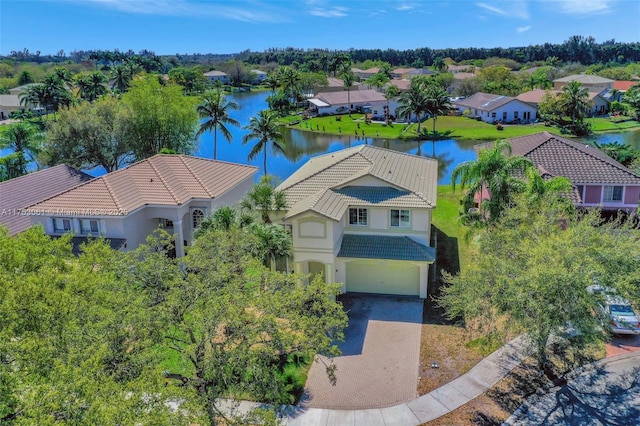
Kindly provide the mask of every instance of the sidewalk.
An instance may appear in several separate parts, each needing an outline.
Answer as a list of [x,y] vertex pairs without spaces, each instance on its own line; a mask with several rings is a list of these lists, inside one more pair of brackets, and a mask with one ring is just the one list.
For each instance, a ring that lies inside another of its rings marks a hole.
[[[532,353],[524,342],[524,336],[515,339],[482,360],[468,372],[449,383],[429,393],[411,401],[386,408],[358,410],[336,410],[316,408],[302,408],[295,406],[282,407],[282,423],[292,426],[314,426],[318,425],[329,426],[416,426],[435,419],[465,404],[488,390]],[[234,409],[236,414],[246,413],[261,404],[243,401]],[[230,402],[223,411],[231,411],[232,407]]]

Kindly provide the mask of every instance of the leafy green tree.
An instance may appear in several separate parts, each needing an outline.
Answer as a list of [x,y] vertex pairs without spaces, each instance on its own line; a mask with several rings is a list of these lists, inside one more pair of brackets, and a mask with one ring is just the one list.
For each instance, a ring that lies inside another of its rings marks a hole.
[[201,103],[197,105],[196,109],[201,119],[205,119],[200,124],[199,129],[195,136],[199,136],[206,132],[212,132],[214,137],[214,143],[213,158],[217,160],[217,133],[219,129],[230,144],[233,138],[232,134],[226,125],[240,126],[240,123],[228,115],[230,110],[236,110],[240,108],[236,102],[227,100],[222,91],[217,90],[207,92],[203,95]]
[[197,100],[183,95],[181,87],[172,84],[162,85],[152,76],[134,79],[130,89],[122,95],[121,100],[131,113],[125,123],[126,127],[125,131],[135,159],[140,160],[157,154],[164,148],[180,153],[188,154],[192,152],[195,146],[198,121],[198,115],[196,109]]
[[[187,271],[198,271],[166,281],[163,302],[157,305],[157,315],[164,338],[159,345],[164,352],[174,354],[183,363],[169,367],[165,374],[173,387],[182,388],[209,418],[209,424],[214,425],[224,416],[219,409],[219,398],[250,397],[272,404],[294,402],[279,378],[286,359],[291,355],[311,351],[334,356],[339,352],[334,342],[341,340],[346,317],[340,305],[330,300],[331,296],[337,294],[337,286],[315,281],[306,287],[297,285],[298,276],[268,271],[253,254],[258,248],[258,242],[254,236],[242,229],[231,229],[227,231],[211,231],[200,236],[183,261]],[[138,259],[153,255],[152,270],[168,268],[180,272],[179,268],[164,256],[155,256],[154,244],[132,254],[130,261],[134,266],[122,270],[135,274],[127,280],[134,282],[138,281],[135,265]],[[157,293],[155,286],[148,289]]]
[[202,72],[195,68],[178,67],[170,70],[169,73],[169,80],[174,84],[180,85],[184,88],[184,92],[188,95],[196,93],[200,93],[204,91],[206,86],[207,81]]
[[285,153],[283,137],[277,121],[277,115],[274,111],[268,110],[263,110],[259,112],[257,117],[251,117],[248,125],[242,128],[250,132],[243,137],[243,145],[253,140],[257,140],[248,156],[248,160],[250,161],[257,157],[261,151],[264,156],[263,162],[264,169],[264,176],[268,176],[267,169],[267,149],[271,141],[271,148],[273,152]]
[[246,195],[241,204],[242,210],[246,212],[257,212],[260,218],[264,224],[272,224],[270,214],[284,211],[286,207],[286,197],[284,192],[276,190],[275,179],[273,176],[264,175],[260,180]]
[[269,73],[264,81],[264,83],[271,91],[273,95],[280,86],[280,83],[278,73],[276,72],[273,72]]
[[27,172],[26,163],[27,165],[27,160],[22,152],[14,152],[14,153],[1,157],[0,158],[0,182],[1,182],[18,177],[25,175]]
[[445,69],[446,71],[447,66],[444,60],[444,58],[440,57],[436,57],[433,62],[433,67],[436,71],[441,72],[443,72]]
[[548,361],[546,349],[553,335],[566,336],[567,329],[574,332],[568,341],[572,349],[580,348],[581,344],[604,339],[606,334],[597,310],[598,296],[589,293],[586,288],[597,279],[601,284],[615,289],[633,301],[640,301],[637,283],[640,273],[640,250],[638,230],[630,223],[613,222],[603,223],[598,210],[578,215],[563,204],[557,204],[554,198],[543,198],[535,203],[519,200],[513,208],[508,209],[495,226],[480,235],[478,255],[470,262],[470,267],[459,275],[449,278],[439,303],[444,306],[450,318],[461,318],[467,323],[477,320],[489,330],[502,323],[511,332],[526,333],[533,345],[535,356],[540,366],[550,377],[554,376]]
[[[511,156],[511,144],[506,140],[499,140],[494,143],[492,147],[480,149],[477,160],[464,162],[455,167],[452,173],[452,184],[454,192],[459,179],[461,188],[467,188],[462,204],[463,208],[461,215],[463,220],[468,224],[474,222],[482,224],[494,223],[499,220],[504,210],[511,205],[516,194],[524,192],[526,187],[524,181],[516,176],[522,176],[528,168],[533,167],[532,161],[522,156]],[[484,199],[480,206],[480,211],[476,213],[473,209],[476,205],[476,198],[484,192],[488,192],[489,198]]]
[[301,88],[301,77],[298,71],[291,67],[281,67],[278,71],[280,86],[282,90],[288,97],[291,101],[292,105],[296,104]]
[[637,85],[626,92],[623,98],[624,102],[631,106],[634,110],[636,115],[636,119],[640,119],[640,89]]
[[199,238],[204,233],[214,230],[222,230],[227,231],[233,228],[245,228],[253,223],[254,223],[254,218],[251,214],[239,211],[229,206],[224,206],[212,212],[214,213],[203,220],[194,234],[195,238]]
[[90,169],[100,165],[108,172],[115,171],[131,161],[132,157],[132,151],[126,125],[129,118],[129,110],[115,98],[102,98],[93,103],[83,102],[66,109],[62,109],[57,120],[48,123],[47,139],[43,147],[43,161],[48,165],[66,164],[81,169]]

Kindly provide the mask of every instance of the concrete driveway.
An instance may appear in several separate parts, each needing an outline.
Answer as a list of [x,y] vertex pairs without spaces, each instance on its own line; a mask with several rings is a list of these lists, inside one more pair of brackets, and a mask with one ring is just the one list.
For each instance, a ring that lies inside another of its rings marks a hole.
[[342,296],[341,300],[349,317],[349,325],[345,332],[345,341],[341,344],[342,356],[335,358],[337,384],[333,387],[326,374],[327,358],[317,357],[309,372],[302,407],[327,408],[344,410],[388,407],[417,398],[417,391],[423,300],[403,297],[348,294]]
[[640,353],[628,353],[615,357],[606,359],[587,369],[566,385],[552,389],[543,396],[534,396],[527,403],[528,408],[525,413],[508,419],[506,424],[511,425],[621,425],[637,425],[640,418]]

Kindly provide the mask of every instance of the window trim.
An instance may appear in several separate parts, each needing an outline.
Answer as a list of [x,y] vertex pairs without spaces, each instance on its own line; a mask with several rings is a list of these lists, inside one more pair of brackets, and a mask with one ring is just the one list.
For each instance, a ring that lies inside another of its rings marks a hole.
[[[52,218],[53,224],[53,229],[54,233],[64,233],[69,232],[73,230],[73,222],[72,218],[64,217],[54,217]],[[57,220],[62,221],[63,225],[63,228],[58,228],[57,225]],[[69,226],[68,230],[64,228],[64,222],[68,220]]]
[[[602,195],[602,201],[608,203],[622,203],[624,199],[624,185],[604,185]],[[616,188],[620,188],[620,199],[614,199]],[[607,193],[609,189],[611,198],[607,200]]]
[[[192,229],[194,230],[198,228],[198,227],[206,217],[206,209],[197,207],[193,207],[190,212]],[[196,225],[196,212],[200,212],[202,216],[198,216],[198,222]]]
[[[348,221],[350,226],[364,227],[368,226],[368,208],[360,207],[350,207],[348,213]],[[354,209],[356,212],[356,223],[351,223],[351,214]],[[364,216],[364,222],[363,224],[362,217]],[[363,211],[365,215],[362,215]]]
[[[407,229],[411,228],[411,211],[408,209],[389,209],[389,228]],[[393,215],[392,217],[394,211],[398,212],[398,224],[396,225],[393,224]],[[407,221],[405,222],[402,221],[403,212],[407,212]]]
[[[100,222],[98,219],[79,219],[80,229],[80,234],[83,235],[98,235],[101,233],[101,229]],[[97,230],[95,231],[91,230],[91,222],[95,222]],[[84,222],[89,222],[89,229],[85,229]]]

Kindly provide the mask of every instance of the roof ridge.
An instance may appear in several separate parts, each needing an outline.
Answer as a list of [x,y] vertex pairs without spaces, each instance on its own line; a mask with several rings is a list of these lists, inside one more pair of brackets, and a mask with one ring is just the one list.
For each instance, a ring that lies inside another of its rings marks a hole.
[[[348,159],[352,159],[355,155],[359,155],[363,158],[370,163],[369,167],[374,163],[367,158],[361,155],[362,147],[366,145],[362,145],[353,148],[355,152],[345,157],[336,163],[331,163],[322,168],[310,175],[305,177],[305,178],[297,181],[286,187],[279,188],[282,191],[289,189],[316,176],[322,172],[330,168],[334,167],[338,164],[342,163]],[[322,157],[329,155],[335,154],[334,152],[323,155]],[[320,156],[313,158],[318,158],[322,156]]]
[[[567,146],[573,149],[584,153],[585,154],[590,156],[596,160],[600,161],[616,168],[622,171],[635,177],[640,177],[640,176],[614,159],[610,157],[605,153],[599,150],[599,148],[586,144],[581,144],[575,141],[563,138],[555,138]],[[589,150],[585,149],[581,149],[582,146],[589,147],[593,149],[597,149],[603,156],[602,157],[595,155]]]
[[106,178],[109,174],[97,178],[101,180],[102,180],[108,192],[114,203],[117,207],[120,212],[125,211],[122,207],[121,203],[119,201],[115,195],[115,194],[111,186]]
[[211,199],[215,198],[213,194],[209,190],[199,177],[192,169],[186,161],[186,160],[183,155],[178,155],[178,156],[185,167],[191,174],[193,177],[207,194],[208,194]]
[[150,166],[160,181],[164,186],[173,199],[178,205],[181,204],[176,196],[170,187],[165,181],[163,177],[158,171],[156,167],[150,159],[154,157],[151,157],[147,159]]

